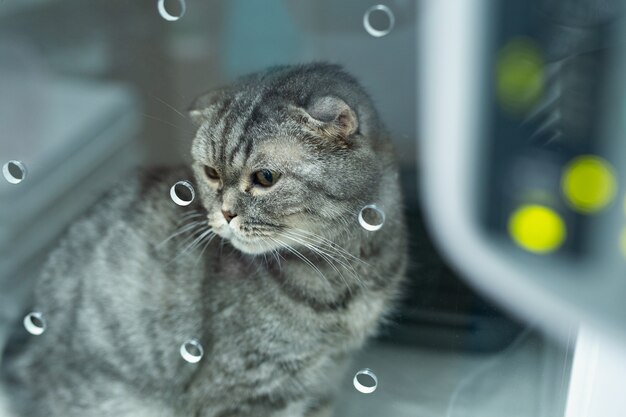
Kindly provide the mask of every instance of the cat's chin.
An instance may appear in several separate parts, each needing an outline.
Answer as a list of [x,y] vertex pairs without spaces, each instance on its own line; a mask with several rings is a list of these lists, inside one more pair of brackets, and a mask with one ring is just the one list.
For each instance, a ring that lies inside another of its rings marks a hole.
[[228,239],[232,246],[242,252],[246,254],[255,255],[262,254],[269,251],[271,248],[267,244],[255,239],[256,240],[243,239],[233,235]]

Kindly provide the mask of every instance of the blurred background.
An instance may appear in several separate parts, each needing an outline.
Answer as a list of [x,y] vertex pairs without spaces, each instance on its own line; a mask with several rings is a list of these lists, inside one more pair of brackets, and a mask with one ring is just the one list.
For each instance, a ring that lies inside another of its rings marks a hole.
[[[541,265],[527,275],[538,279],[588,252],[584,233],[595,226],[582,215],[565,211],[566,204],[555,200],[562,164],[579,154],[595,152],[602,126],[598,112],[607,83],[595,82],[618,59],[605,51],[618,36],[608,30],[620,15],[621,1],[546,0],[495,2],[438,1],[445,8],[438,10],[434,1],[390,0],[383,2],[364,0],[139,0],[0,0],[0,161],[5,179],[0,182],[0,345],[12,323],[21,320],[37,270],[66,226],[138,166],[181,164],[188,160],[188,148],[195,131],[185,111],[195,97],[245,74],[273,65],[320,61],[339,63],[356,76],[369,92],[395,142],[401,165],[412,257],[407,291],[393,323],[355,359],[338,398],[336,415],[436,416],[565,416],[579,318],[544,325],[530,312],[539,296],[517,301],[514,274],[496,275],[486,262],[483,275],[461,258],[471,255],[472,239],[457,239],[466,249],[457,248],[443,230],[437,208],[479,207],[475,223],[498,244],[518,203],[549,206],[560,212],[572,238],[559,242],[559,220],[547,237],[513,237],[512,252],[499,254],[501,262],[515,256],[518,274],[528,265]],[[481,173],[473,199],[437,201],[435,194],[445,197],[450,191],[428,162],[447,172],[466,165]],[[477,135],[455,109],[457,104],[483,122],[483,134],[472,152],[460,152],[460,145],[434,151],[431,146],[447,144],[454,132],[435,134],[422,124],[456,127],[470,145]],[[352,383],[356,371],[369,367],[378,377],[375,391],[366,395]],[[466,76],[458,85],[475,87],[472,97],[455,100],[455,78],[442,78],[447,72]],[[552,263],[532,256],[558,251],[567,255]],[[476,37],[463,37],[455,16],[465,22]],[[618,159],[607,163],[616,178],[624,174]],[[603,183],[590,182],[582,188],[597,190]],[[439,68],[432,64],[446,58]]]

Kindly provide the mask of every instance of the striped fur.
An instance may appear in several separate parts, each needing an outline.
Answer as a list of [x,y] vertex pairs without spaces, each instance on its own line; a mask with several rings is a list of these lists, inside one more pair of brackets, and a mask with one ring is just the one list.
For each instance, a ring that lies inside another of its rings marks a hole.
[[[355,80],[336,65],[313,64],[293,67],[279,67],[244,78],[234,85],[198,98],[190,114],[200,127],[192,146],[193,168],[167,169],[145,172],[109,193],[97,206],[73,225],[49,259],[36,288],[35,303],[48,320],[48,330],[40,337],[26,337],[18,329],[5,352],[2,374],[11,391],[17,411],[28,417],[173,416],[236,417],[252,416],[289,417],[313,416],[327,410],[349,355],[373,335],[397,297],[406,265],[406,242],[396,164],[389,139],[369,99]],[[169,187],[178,179],[193,177],[198,199],[184,210],[168,200]],[[361,207],[374,202],[386,212],[386,223],[378,232],[367,232],[356,221]],[[196,364],[185,363],[179,355],[179,346],[191,337],[200,340],[205,356]],[[253,171],[266,167],[282,174],[274,186],[264,189],[250,182]],[[207,165],[220,172],[221,181],[211,183],[204,172]],[[225,207],[237,214],[229,227],[220,211]],[[221,237],[209,241],[208,226]],[[323,110],[310,107],[322,102]]]

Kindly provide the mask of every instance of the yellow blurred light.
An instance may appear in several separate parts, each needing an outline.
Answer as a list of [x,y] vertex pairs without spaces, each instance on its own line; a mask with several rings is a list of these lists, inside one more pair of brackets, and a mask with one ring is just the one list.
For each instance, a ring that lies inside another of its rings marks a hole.
[[506,111],[517,114],[523,113],[531,109],[542,95],[544,88],[544,62],[539,47],[530,38],[514,38],[505,45],[499,53],[496,65],[496,92],[499,102]]
[[614,199],[616,188],[616,182],[611,165],[606,161],[598,157],[589,155],[585,155],[576,158],[567,165],[563,173],[561,184],[564,195],[574,210],[586,214],[597,212],[607,206]]
[[546,207],[538,205],[525,205],[518,208],[510,217],[508,226],[509,232],[515,243],[524,249],[537,254],[545,254],[553,251],[559,248],[565,240],[566,234],[566,228],[564,223],[560,216],[554,211]]
[[626,257],[626,229],[625,227],[622,231],[620,238],[620,245],[623,256]]

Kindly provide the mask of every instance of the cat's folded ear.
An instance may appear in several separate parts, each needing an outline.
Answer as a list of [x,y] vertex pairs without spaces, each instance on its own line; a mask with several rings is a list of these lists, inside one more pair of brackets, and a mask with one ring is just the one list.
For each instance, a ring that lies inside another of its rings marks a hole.
[[359,126],[357,116],[355,112],[346,102],[339,98],[332,96],[324,96],[313,99],[305,109],[298,108],[301,117],[301,121],[318,133],[332,138],[345,139],[351,136],[357,131]]
[[222,103],[226,98],[227,95],[225,89],[221,89],[208,92],[196,98],[188,110],[188,113],[193,123],[199,126],[216,110],[218,104]]

